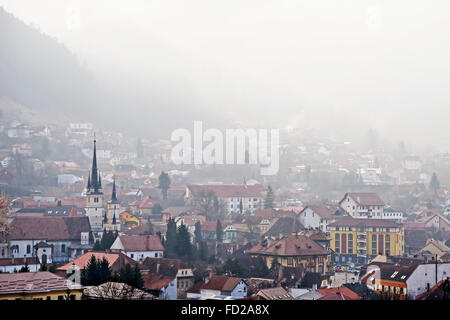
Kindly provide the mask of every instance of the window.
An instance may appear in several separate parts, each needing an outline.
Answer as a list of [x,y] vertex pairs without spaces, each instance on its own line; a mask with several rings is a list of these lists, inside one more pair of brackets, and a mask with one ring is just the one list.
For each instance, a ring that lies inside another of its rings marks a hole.
[[372,242],[371,240],[372,244],[371,242],[372,250],[372,255],[376,255],[377,244],[376,242],[377,238],[376,240],[376,235],[372,235]]
[[47,300],[51,300],[51,296],[47,296],[46,299]]
[[395,278],[395,277],[398,273],[398,271],[395,271],[391,276],[391,278]]
[[158,253],[155,253],[155,258],[159,257],[158,256]]
[[390,255],[390,235],[386,235],[385,238],[385,251],[386,255]]
[[26,248],[27,254],[29,254],[31,253],[31,245],[27,245],[27,250]]
[[293,264],[293,258],[292,257],[288,257],[287,260],[287,264],[290,266],[294,265]]
[[348,234],[348,252],[349,254],[353,254],[353,234],[349,233],[351,234]]
[[66,248],[65,244],[62,244],[61,247],[61,252],[64,253],[66,252]]
[[130,257],[133,259],[134,258],[134,254],[130,254]]
[[336,234],[335,237],[335,251],[336,253],[340,253],[340,234]]

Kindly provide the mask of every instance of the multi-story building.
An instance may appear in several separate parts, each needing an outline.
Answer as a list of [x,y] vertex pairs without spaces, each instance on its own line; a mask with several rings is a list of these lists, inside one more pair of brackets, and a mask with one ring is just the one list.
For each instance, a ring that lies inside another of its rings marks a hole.
[[334,211],[332,207],[324,205],[309,205],[302,210],[299,214],[299,220],[303,226],[307,229],[320,230],[327,233],[327,225],[335,220],[335,218],[333,215],[336,208],[334,206]]
[[305,235],[292,235],[275,241],[268,239],[263,240],[248,251],[248,254],[253,257],[262,257],[268,268],[271,268],[274,261],[278,261],[281,266],[288,267],[302,267],[307,271],[324,274],[328,271],[328,267],[330,252]]
[[346,193],[343,199],[339,202],[339,206],[349,215],[354,218],[369,218],[382,219],[383,215],[383,209],[385,205],[382,199],[375,193]]
[[252,213],[262,207],[264,194],[266,190],[264,186],[260,184],[250,185],[189,185],[186,186],[185,201],[191,205],[195,205],[199,202],[205,202],[201,199],[206,199],[211,196],[216,197],[220,205],[223,206],[227,213]]
[[327,229],[330,235],[330,246],[333,251],[333,261],[339,264],[356,263],[364,264],[369,259],[373,258],[378,255],[386,255],[399,256],[404,254],[404,230],[403,225],[390,220],[378,219],[357,219],[346,217],[328,225]]

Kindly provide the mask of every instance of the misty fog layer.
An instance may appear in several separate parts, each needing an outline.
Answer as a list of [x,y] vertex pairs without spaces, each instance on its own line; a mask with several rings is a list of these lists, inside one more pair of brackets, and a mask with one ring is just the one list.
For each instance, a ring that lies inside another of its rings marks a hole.
[[450,140],[448,126],[450,98],[450,21],[448,17],[449,1],[333,1],[178,1],[120,1],[0,0],[0,5],[19,19],[58,39],[76,54],[82,66],[88,69],[95,79],[99,94],[94,103],[104,116],[103,121],[140,135],[155,135],[168,139],[170,132],[179,127],[191,128],[193,119],[203,120],[206,126],[251,126],[316,128],[349,140],[375,128],[386,139],[409,140],[436,146],[447,151]]

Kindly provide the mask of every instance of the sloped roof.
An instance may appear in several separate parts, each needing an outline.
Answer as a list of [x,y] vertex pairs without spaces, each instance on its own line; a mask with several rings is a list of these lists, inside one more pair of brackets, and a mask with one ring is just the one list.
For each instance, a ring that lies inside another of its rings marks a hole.
[[259,184],[251,185],[196,185],[188,184],[187,187],[193,194],[195,196],[202,193],[212,191],[218,197],[224,198],[231,197],[254,197],[258,198],[262,197],[266,189],[263,185]]
[[204,289],[209,290],[214,290],[230,292],[244,279],[239,278],[220,275],[212,275],[207,283],[205,280],[198,283],[191,287],[187,292],[192,293],[200,293],[200,291]]
[[90,226],[88,217],[49,217],[45,216],[43,217],[15,217],[10,226],[10,230],[8,236],[8,240],[30,240],[34,239],[49,240],[80,240],[81,232],[90,232]]
[[118,236],[121,242],[125,251],[163,251],[164,248],[159,237],[155,235],[144,235],[140,236],[138,235],[126,235],[124,236]]
[[[375,193],[348,193],[344,196],[344,200],[348,194],[349,198],[350,197],[357,203],[364,206],[384,206],[385,204],[383,200]],[[342,199],[340,203],[342,203]]]
[[119,271],[121,267],[122,269],[126,264],[130,264],[133,268],[137,263],[137,262],[122,253],[118,253],[102,252],[91,251],[85,253],[81,256],[66,264],[56,269],[62,271],[67,271],[74,264],[81,269],[85,269],[93,254],[97,260],[103,260],[104,257],[109,263],[110,268],[115,271]]
[[277,287],[273,288],[261,289],[257,294],[257,296],[260,296],[267,300],[294,300],[294,298],[282,287]]
[[270,228],[264,235],[266,237],[279,237],[281,233],[281,235],[286,236],[290,235],[294,232],[296,232],[301,231],[305,229],[304,227],[299,220],[295,217],[280,217]]
[[342,287],[334,288],[325,288],[317,289],[317,293],[318,292],[324,296],[318,299],[319,300],[360,300],[361,298],[358,294],[348,288],[344,286],[340,286]]
[[0,274],[0,294],[23,292],[45,292],[57,290],[77,289],[81,289],[81,286],[73,283],[73,282],[49,272],[26,272],[24,273],[4,273]]
[[283,256],[296,256],[319,255],[327,255],[330,253],[321,246],[306,236],[302,235],[294,235],[285,237],[277,241],[270,245],[264,246],[264,240],[253,247],[247,253],[254,254],[272,255]]
[[414,264],[405,266],[387,265],[380,265],[380,279],[383,280],[395,281],[400,282],[405,282],[405,284],[407,280],[415,270],[418,266],[420,264]]
[[142,269],[147,269],[150,274],[157,274],[166,276],[171,277],[175,277],[177,274],[179,269],[186,269],[190,267],[186,263],[179,259],[159,258],[153,258],[147,257],[142,264]]
[[144,287],[147,289],[154,290],[158,290],[158,291],[170,284],[175,278],[175,277],[159,275],[160,274],[144,274],[143,273],[142,278],[144,282]]
[[366,219],[359,219],[348,217],[344,217],[334,222],[329,224],[328,226],[334,226],[357,227],[380,227],[397,228],[402,227],[402,224],[397,223],[389,219],[374,219],[370,218]]
[[310,205],[306,207],[305,208],[302,212],[308,208],[310,208],[315,213],[321,217],[328,220],[332,219],[334,216],[334,212],[336,211],[336,207],[334,207],[323,205]]

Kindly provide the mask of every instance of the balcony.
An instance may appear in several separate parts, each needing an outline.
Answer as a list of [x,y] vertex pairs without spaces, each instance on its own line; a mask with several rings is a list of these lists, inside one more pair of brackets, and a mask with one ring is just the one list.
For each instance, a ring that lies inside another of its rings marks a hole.
[[358,243],[357,248],[357,250],[360,250],[365,252],[367,249],[365,244],[363,245],[359,245]]
[[358,244],[360,242],[365,244],[367,240],[365,239],[367,238],[358,238],[357,240]]
[[367,258],[365,257],[367,257],[366,253],[357,253],[357,257]]
[[355,233],[359,236],[366,236],[366,231],[358,231]]

